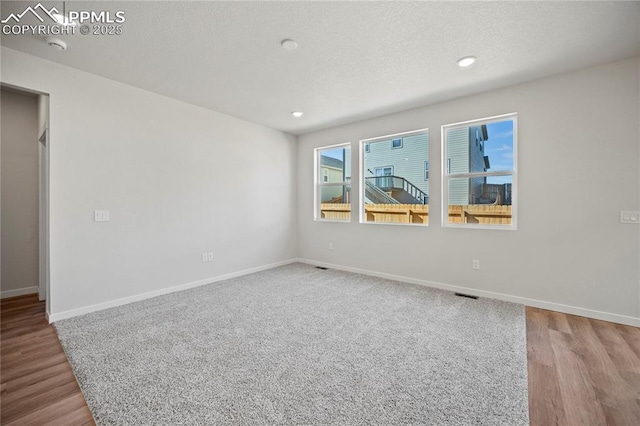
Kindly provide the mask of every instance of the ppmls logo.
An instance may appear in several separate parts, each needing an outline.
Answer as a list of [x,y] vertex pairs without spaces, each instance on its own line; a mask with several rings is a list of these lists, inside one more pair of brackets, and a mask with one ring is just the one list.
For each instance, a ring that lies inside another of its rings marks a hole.
[[34,16],[41,22],[44,22],[44,20],[38,13],[35,9],[38,9],[56,23],[57,21],[53,14],[60,15],[60,12],[54,7],[51,8],[51,10],[47,10],[40,2],[34,7],[28,6],[22,13],[15,15],[17,14],[12,13],[6,18],[1,21],[2,24],[7,24],[13,19],[15,23],[19,23],[22,18],[29,12]]
[[[0,21],[3,25],[1,34],[8,35],[75,35],[77,25],[81,24],[80,31],[82,35],[92,34],[101,35],[118,35],[122,34],[121,24],[125,22],[125,12],[73,10],[67,12],[65,17],[56,7],[48,9],[39,2],[35,7],[29,6],[20,13],[11,13],[5,18]],[[33,25],[33,17],[40,23]]]

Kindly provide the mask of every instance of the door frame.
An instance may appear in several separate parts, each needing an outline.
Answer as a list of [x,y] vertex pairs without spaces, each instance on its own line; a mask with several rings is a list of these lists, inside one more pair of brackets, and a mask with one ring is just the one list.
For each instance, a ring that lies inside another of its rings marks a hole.
[[39,138],[38,145],[39,179],[39,292],[39,301],[45,300],[47,307],[46,311],[49,312],[49,212],[49,140],[48,117]]
[[19,92],[38,95],[38,119],[39,123],[38,134],[38,204],[39,229],[38,254],[39,275],[38,282],[38,295],[40,301],[45,300],[45,314],[48,322],[50,313],[50,228],[50,102],[50,94],[6,83],[0,81],[0,87]]

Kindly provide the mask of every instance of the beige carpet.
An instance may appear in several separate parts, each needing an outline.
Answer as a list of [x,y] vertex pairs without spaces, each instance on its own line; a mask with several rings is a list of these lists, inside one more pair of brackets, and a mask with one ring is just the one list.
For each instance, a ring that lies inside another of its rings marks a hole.
[[307,265],[294,264],[59,322],[55,325],[93,415],[100,425],[184,424],[313,425],[345,424],[516,425],[528,425],[525,317],[523,306],[490,300],[461,298],[444,291],[332,270],[323,271]]

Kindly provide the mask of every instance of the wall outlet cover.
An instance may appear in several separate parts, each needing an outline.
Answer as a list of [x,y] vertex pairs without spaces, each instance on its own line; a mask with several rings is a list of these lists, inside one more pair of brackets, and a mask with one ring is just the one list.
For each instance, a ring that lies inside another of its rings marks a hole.
[[95,210],[94,213],[94,221],[97,222],[107,222],[110,220],[109,217],[109,210]]

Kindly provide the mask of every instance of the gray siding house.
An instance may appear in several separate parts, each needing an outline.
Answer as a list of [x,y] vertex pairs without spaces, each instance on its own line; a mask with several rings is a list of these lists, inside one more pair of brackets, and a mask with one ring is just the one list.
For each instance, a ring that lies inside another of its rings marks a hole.
[[[489,164],[484,152],[484,145],[488,137],[486,125],[451,129],[446,132],[448,156],[446,166],[450,174],[488,171]],[[486,177],[472,179],[462,178],[450,178],[448,199],[449,205],[465,205],[478,203],[482,196]]]
[[364,144],[364,177],[368,187],[372,190],[365,193],[365,202],[370,203],[378,203],[382,202],[375,194],[377,188],[388,194],[399,203],[428,203],[429,186],[428,161],[428,134],[427,132],[407,136],[380,140]]

